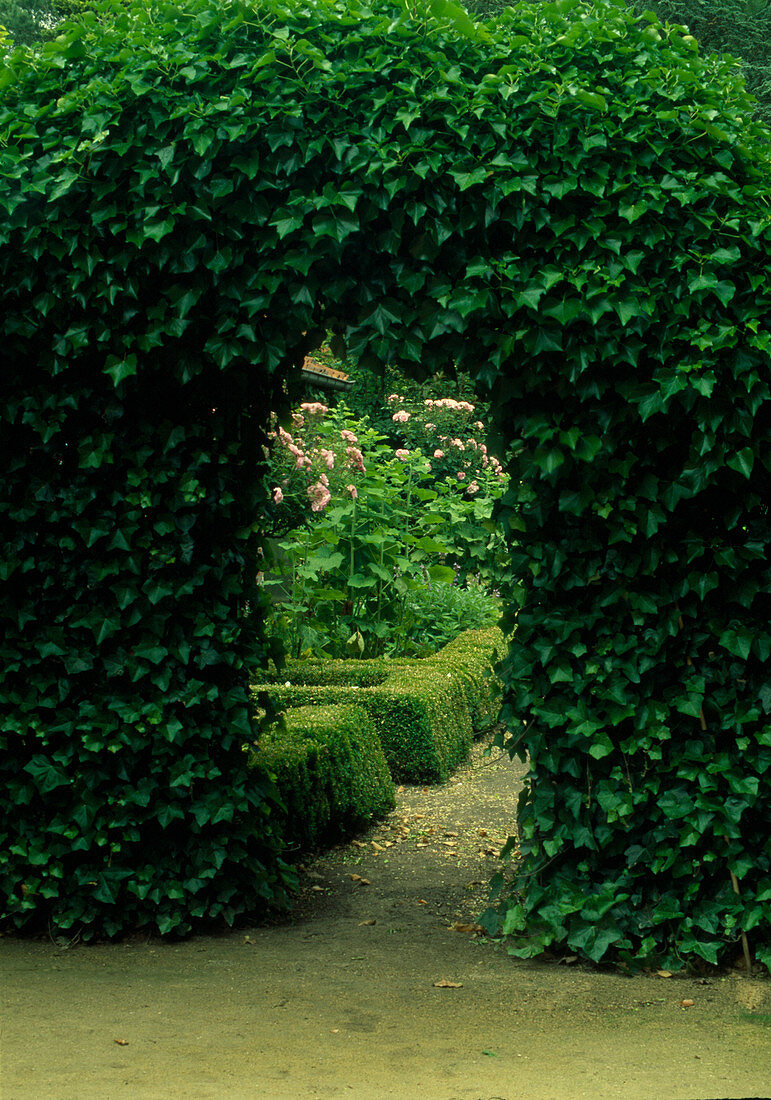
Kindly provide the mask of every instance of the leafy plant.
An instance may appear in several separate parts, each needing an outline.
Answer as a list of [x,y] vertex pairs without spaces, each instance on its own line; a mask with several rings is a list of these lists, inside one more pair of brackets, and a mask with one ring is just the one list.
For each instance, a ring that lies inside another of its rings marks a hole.
[[473,630],[496,625],[501,615],[501,601],[481,587],[478,582],[471,581],[464,587],[452,584],[437,585],[430,588],[422,587],[409,592],[406,598],[404,637],[401,648],[405,655],[421,657],[438,650],[466,630]]
[[241,745],[254,740],[247,682],[268,657],[265,595],[253,578],[269,506],[263,484],[267,410],[287,413],[302,357],[332,331],[364,370],[391,365],[424,378],[456,364],[491,406],[491,451],[505,458],[511,480],[496,510],[523,605],[503,622],[516,641],[504,664],[512,745],[532,768],[520,815],[524,866],[496,914],[524,952],[557,943],[591,959],[724,958],[745,933],[758,959],[771,963],[771,853],[768,846],[771,432],[769,151],[733,62],[699,55],[688,35],[610,3],[524,3],[481,25],[451,3],[261,2],[256,8],[194,0],[188,5],[133,6],[102,22],[89,12],[37,51],[6,54],[0,69],[0,289],[5,364],[0,379],[0,775],[5,811],[0,817],[2,922],[17,928],[60,926],[108,936],[142,925],[174,934],[279,901],[288,881],[280,859],[276,794],[268,778],[248,769]]
[[[447,588],[457,582],[460,569],[447,562],[461,559],[466,567],[493,573],[492,555],[489,551],[492,499],[501,492],[498,461],[480,453],[478,477],[466,490],[456,475],[442,479],[419,448],[392,447],[365,421],[350,419],[344,406],[332,411],[318,403],[304,403],[292,416],[292,433],[280,427],[273,434],[271,481],[276,525],[298,525],[270,544],[273,556],[262,582],[277,594],[272,628],[291,654],[312,653],[333,656],[413,652],[417,604],[410,608],[409,595],[430,588]],[[452,621],[456,633],[465,628],[454,615],[436,632],[441,644],[449,640]]]

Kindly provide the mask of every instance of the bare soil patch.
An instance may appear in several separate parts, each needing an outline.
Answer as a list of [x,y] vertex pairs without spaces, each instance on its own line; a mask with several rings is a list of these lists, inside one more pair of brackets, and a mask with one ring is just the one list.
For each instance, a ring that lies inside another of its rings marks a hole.
[[475,930],[500,847],[514,821],[521,767],[476,745],[471,762],[442,788],[401,788],[394,814],[367,834],[308,863],[292,920],[177,944],[143,940],[91,947],[1,939],[2,1011],[0,1042],[0,1097],[4,1100],[65,1100],[254,1098],[304,1100],[349,1097],[359,1100],[572,1100],[581,1096],[633,1100],[767,1096],[771,1090],[771,982],[737,972],[717,977],[641,975],[635,978],[553,962],[515,960]]

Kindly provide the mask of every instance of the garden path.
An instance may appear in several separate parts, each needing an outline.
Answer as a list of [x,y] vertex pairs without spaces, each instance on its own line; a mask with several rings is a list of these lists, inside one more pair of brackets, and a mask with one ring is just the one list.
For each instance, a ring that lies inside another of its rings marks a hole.
[[472,761],[442,788],[400,788],[396,812],[366,835],[305,865],[300,901],[292,921],[172,944],[140,939],[120,944],[85,947],[0,939],[3,1001],[0,1074],[1,1100],[220,1100],[533,1100],[591,1098],[635,1100],[764,1096],[771,1080],[771,983],[734,971],[721,976],[628,977],[555,961],[516,961],[474,929],[498,849],[514,817],[521,767],[476,746]]

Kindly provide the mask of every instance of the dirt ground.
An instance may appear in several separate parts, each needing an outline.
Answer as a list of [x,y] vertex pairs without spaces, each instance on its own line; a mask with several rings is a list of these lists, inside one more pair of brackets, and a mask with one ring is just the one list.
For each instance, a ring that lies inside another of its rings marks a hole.
[[572,1100],[579,1097],[648,1100],[766,1097],[771,1093],[771,981],[737,971],[721,976],[630,977],[557,962],[522,962],[474,930],[500,846],[513,820],[521,767],[477,745],[471,763],[440,789],[401,788],[396,811],[367,835],[306,865],[300,902],[292,921],[174,944],[143,940],[94,947],[1,939],[2,1021],[0,1035],[0,1097],[4,1100],[168,1100],[172,1098],[414,1100]]

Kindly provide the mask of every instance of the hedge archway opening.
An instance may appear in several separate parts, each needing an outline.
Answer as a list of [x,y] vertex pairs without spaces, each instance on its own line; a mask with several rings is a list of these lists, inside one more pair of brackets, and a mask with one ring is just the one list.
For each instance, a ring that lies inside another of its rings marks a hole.
[[255,737],[248,682],[266,656],[254,570],[266,493],[261,474],[267,416],[322,325],[341,331],[351,350],[426,373],[450,361],[469,371],[491,402],[513,482],[498,517],[511,541],[511,569],[526,590],[504,672],[512,750],[529,755],[531,776],[520,810],[524,864],[487,920],[499,923],[524,955],[558,943],[592,960],[722,960],[745,932],[759,960],[770,962],[771,859],[768,830],[771,485],[767,169],[762,134],[745,122],[752,107],[727,64],[700,58],[683,30],[663,28],[610,3],[522,5],[493,24],[475,24],[454,5],[216,4],[88,13],[34,58],[14,53],[0,71],[0,288],[5,364],[0,380],[2,559],[2,921],[13,928],[55,927],[110,937],[140,925],[178,934],[280,902],[289,884],[271,779],[248,769],[242,745]]

